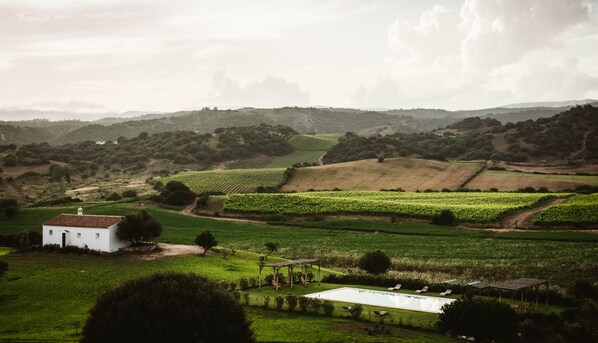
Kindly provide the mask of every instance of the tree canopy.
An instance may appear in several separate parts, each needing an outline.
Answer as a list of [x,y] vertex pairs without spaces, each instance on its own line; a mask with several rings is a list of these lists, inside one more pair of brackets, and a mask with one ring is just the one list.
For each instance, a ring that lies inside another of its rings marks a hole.
[[147,210],[143,210],[137,213],[130,213],[126,215],[123,221],[119,223],[116,235],[119,239],[128,241],[134,244],[138,244],[144,241],[150,240],[160,236],[162,231],[162,227],[159,221],[157,221]]
[[205,256],[208,250],[217,245],[218,243],[215,238],[213,234],[209,231],[204,231],[196,236],[195,241],[196,244],[204,249],[202,256]]
[[367,252],[359,259],[358,264],[359,268],[364,270],[371,274],[382,274],[386,272],[390,268],[391,264],[391,260],[384,252],[380,250],[375,251]]
[[205,343],[220,342],[254,342],[255,340],[242,306],[224,289],[216,283],[198,275],[169,272],[164,272],[129,281],[99,297],[95,305],[89,312],[89,316],[83,329],[83,338],[81,342],[89,343],[102,342],[199,342]]

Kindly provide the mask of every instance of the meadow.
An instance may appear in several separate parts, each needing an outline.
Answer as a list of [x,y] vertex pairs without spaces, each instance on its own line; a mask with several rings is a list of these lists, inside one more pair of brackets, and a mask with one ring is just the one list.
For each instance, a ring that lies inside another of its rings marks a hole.
[[446,209],[452,211],[458,221],[474,223],[484,223],[495,222],[508,212],[529,207],[541,201],[564,194],[520,194],[491,192],[487,193],[475,192],[410,193],[402,192],[338,192],[314,192],[283,194],[235,194],[227,196],[224,206],[225,211],[240,213],[263,213],[267,214],[278,213],[293,215],[333,214],[349,214],[394,215],[403,217],[424,218],[430,218]]
[[503,191],[515,191],[522,188],[529,187],[539,188],[544,187],[553,192],[569,189],[573,189],[579,186],[584,185],[598,186],[598,176],[594,175],[579,175],[571,174],[567,175],[561,174],[549,174],[529,173],[510,171],[485,170],[466,185],[470,188],[488,190],[493,187]]
[[282,182],[284,178],[284,168],[269,168],[265,169],[244,169],[183,172],[160,180],[164,183],[171,181],[175,181],[184,182],[194,193],[210,192],[237,193],[254,192],[258,186],[271,187],[276,186]]
[[289,142],[296,150],[303,151],[324,151],[329,149],[333,146],[337,144],[337,138],[333,136],[328,136],[324,137],[315,135],[310,135],[303,134],[292,137]]

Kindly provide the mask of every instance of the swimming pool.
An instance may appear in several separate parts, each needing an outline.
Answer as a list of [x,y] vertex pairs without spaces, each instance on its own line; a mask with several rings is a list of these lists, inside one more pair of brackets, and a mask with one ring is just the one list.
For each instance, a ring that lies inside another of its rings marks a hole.
[[305,295],[306,297],[351,303],[356,303],[360,304],[402,309],[425,312],[436,313],[441,313],[441,307],[456,300],[455,299],[397,293],[346,287]]

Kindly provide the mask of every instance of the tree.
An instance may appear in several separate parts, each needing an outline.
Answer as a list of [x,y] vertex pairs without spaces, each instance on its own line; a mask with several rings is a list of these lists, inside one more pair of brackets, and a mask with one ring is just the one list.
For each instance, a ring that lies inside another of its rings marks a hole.
[[256,342],[248,320],[241,305],[228,292],[215,282],[191,273],[164,272],[129,281],[114,289],[100,296],[90,312],[82,333],[84,343],[107,342],[203,342],[207,343],[218,342]]
[[114,192],[107,197],[106,196],[106,200],[111,201],[117,201],[122,199],[121,195],[115,192]]
[[14,218],[17,214],[18,211],[16,207],[9,207],[4,210],[4,212],[6,217],[9,218]]
[[204,249],[202,256],[205,256],[208,250],[217,245],[218,243],[213,235],[210,231],[205,231],[196,236],[195,241],[196,244]]
[[122,197],[126,198],[133,197],[137,197],[137,191],[135,190],[130,189],[128,190],[124,190],[126,191],[122,192]]
[[267,255],[273,254],[275,252],[279,249],[279,243],[273,242],[268,242],[264,244],[264,245],[267,251]]
[[365,253],[359,260],[358,263],[359,268],[364,270],[371,274],[380,274],[384,273],[389,269],[391,265],[391,261],[389,257],[385,253],[380,250]]
[[379,157],[378,157],[377,161],[380,163],[384,162],[385,158],[381,156]]
[[147,210],[143,210],[137,213],[131,213],[127,214],[122,222],[118,226],[116,234],[119,239],[128,241],[134,244],[138,244],[144,241],[153,239],[160,236],[162,229],[160,222],[155,219]]
[[450,226],[454,226],[456,223],[456,219],[453,213],[449,210],[443,210],[438,214],[434,215],[432,219],[432,224],[435,225]]
[[163,187],[167,190],[171,192],[174,192],[178,190],[187,191],[191,190],[183,183],[178,181],[170,181]]
[[518,321],[516,312],[507,304],[501,303],[495,300],[489,300],[475,297],[470,299],[461,298],[442,307],[443,312],[439,315],[438,328],[443,331],[449,331],[453,334],[458,335],[465,335],[474,337],[476,341],[487,341],[491,340],[508,341],[514,340],[517,330]]

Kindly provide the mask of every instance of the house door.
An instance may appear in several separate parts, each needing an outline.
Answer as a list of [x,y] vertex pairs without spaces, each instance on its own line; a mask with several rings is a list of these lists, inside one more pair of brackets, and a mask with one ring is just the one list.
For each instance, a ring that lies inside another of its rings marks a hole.
[[66,245],[66,233],[62,233],[62,241],[61,248],[64,248]]

